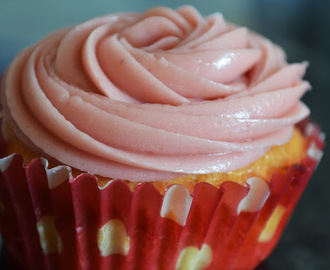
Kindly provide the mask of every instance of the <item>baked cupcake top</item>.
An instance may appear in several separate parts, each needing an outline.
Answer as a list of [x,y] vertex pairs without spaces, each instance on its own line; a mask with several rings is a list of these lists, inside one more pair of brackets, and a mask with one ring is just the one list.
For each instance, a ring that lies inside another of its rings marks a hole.
[[20,52],[7,69],[2,86],[3,115],[21,141],[34,150],[80,170],[107,177],[140,181],[168,179],[184,174],[200,174],[229,171],[244,167],[261,157],[271,147],[289,142],[295,124],[309,115],[309,109],[299,100],[310,87],[308,82],[302,80],[307,63],[287,64],[283,50],[265,38],[243,27],[227,23],[219,12],[205,17],[192,7],[187,6],[174,10],[163,7],[152,8],[144,13],[124,13],[112,14],[90,20],[79,25],[54,32],[36,44]]

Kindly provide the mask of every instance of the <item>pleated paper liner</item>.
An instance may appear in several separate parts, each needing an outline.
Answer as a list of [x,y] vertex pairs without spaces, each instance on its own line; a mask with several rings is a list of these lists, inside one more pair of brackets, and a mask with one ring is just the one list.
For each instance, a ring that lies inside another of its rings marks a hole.
[[172,185],[163,196],[151,183],[142,183],[132,192],[124,181],[114,180],[101,188],[93,175],[83,174],[73,179],[68,166],[59,166],[48,170],[46,159],[35,159],[27,167],[23,167],[23,159],[21,155],[15,154],[2,159],[0,163],[0,225],[7,253],[14,269],[53,269],[59,270],[90,269],[94,270],[109,269],[149,269],[252,269],[268,256],[276,244],[307,182],[321,157],[323,142],[319,129],[311,123],[304,123],[305,134],[310,138],[308,154],[301,164],[290,167],[286,174],[274,174],[269,182],[256,178],[250,178],[245,186],[230,182],[224,182],[219,189],[207,183],[198,183],[192,195],[186,187],[179,185]]

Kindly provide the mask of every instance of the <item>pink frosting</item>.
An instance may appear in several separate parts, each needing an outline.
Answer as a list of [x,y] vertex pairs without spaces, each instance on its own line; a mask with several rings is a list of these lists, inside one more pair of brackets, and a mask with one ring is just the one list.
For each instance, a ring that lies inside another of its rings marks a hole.
[[219,13],[204,18],[193,7],[187,6],[174,10],[162,7],[151,9],[142,14],[134,13],[112,14],[91,20],[74,27],[64,29],[56,32],[18,54],[6,72],[3,85],[4,116],[11,125],[18,137],[30,147],[61,162],[82,170],[107,177],[143,181],[167,179],[186,174],[200,174],[216,172],[224,172],[241,168],[260,158],[271,146],[284,144],[291,138],[294,125],[309,114],[309,109],[299,101],[310,85],[301,79],[305,71],[306,63],[288,65],[283,50],[268,40],[246,29],[227,23]]

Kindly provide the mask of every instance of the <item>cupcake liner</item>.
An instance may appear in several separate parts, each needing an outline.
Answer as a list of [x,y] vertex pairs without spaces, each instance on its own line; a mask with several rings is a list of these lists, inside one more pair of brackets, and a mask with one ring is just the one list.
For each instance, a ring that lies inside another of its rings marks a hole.
[[100,187],[95,176],[83,174],[73,179],[68,166],[60,166],[50,169],[45,159],[35,159],[25,168],[21,155],[15,154],[2,159],[0,163],[0,226],[7,253],[14,269],[147,269],[252,269],[268,256],[275,246],[299,198],[319,160],[322,156],[323,140],[318,127],[307,122],[301,126],[310,140],[307,157],[298,165],[291,166],[285,174],[275,173],[268,182],[256,177],[248,179],[245,186],[230,182],[224,182],[219,189],[207,183],[197,184],[192,195],[185,186],[177,185],[170,186],[163,195],[150,183],[138,184],[133,193],[124,181],[120,180],[109,181],[106,186]]

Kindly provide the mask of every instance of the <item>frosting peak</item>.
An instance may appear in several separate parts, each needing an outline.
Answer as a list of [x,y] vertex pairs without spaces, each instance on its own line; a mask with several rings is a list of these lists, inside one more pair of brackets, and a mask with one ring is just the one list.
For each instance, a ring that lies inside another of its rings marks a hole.
[[4,114],[21,140],[31,147],[75,168],[108,177],[129,179],[133,181],[165,179],[181,174],[221,172],[241,168],[258,159],[273,145],[285,143],[290,139],[294,124],[306,117],[310,111],[299,100],[310,85],[301,79],[306,69],[306,63],[289,65],[281,48],[247,29],[227,23],[219,13],[204,17],[189,5],[176,10],[160,7],[151,9],[143,13],[119,13],[96,18],[76,26],[57,31],[19,54],[7,70],[3,87]]

